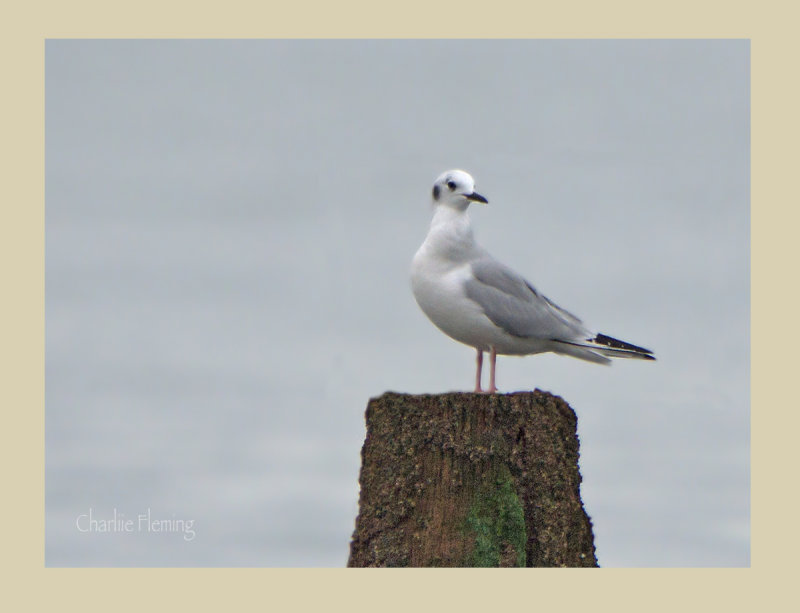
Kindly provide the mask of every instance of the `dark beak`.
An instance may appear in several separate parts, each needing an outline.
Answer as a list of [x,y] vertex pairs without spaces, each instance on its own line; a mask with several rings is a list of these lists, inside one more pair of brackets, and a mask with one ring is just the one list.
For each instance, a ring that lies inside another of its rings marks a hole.
[[475,192],[472,193],[465,196],[468,199],[472,201],[479,202],[484,204],[488,204],[488,200],[483,196]]

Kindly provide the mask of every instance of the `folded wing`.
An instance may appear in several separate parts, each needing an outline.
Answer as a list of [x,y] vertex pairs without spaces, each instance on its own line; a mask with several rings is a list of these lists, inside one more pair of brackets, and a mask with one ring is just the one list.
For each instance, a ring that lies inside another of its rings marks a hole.
[[509,334],[521,338],[531,338],[550,342],[553,351],[597,363],[608,363],[610,357],[655,360],[650,350],[601,334],[594,334],[584,327],[580,319],[557,305],[541,294],[518,274],[487,255],[471,263],[472,275],[465,283],[466,296],[478,304],[492,322]]
[[509,334],[522,338],[533,338],[543,340],[565,340],[570,341],[588,338],[590,334],[578,318],[555,304],[539,292],[521,276],[488,255],[471,263],[472,275],[467,281],[465,287],[467,297],[476,302],[491,321]]

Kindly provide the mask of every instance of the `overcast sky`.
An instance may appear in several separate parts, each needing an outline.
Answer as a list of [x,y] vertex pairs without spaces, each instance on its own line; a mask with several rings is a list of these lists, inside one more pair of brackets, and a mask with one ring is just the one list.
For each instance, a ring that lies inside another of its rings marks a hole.
[[[472,389],[475,352],[441,334],[418,309],[409,290],[408,266],[431,221],[430,186],[448,168],[467,169],[491,204],[471,210],[477,240],[549,297],[597,330],[655,350],[657,363],[621,361],[608,368],[553,355],[497,359],[501,391],[544,389],[564,397],[578,413],[584,503],[592,521],[601,566],[746,566],[750,564],[749,413],[749,42],[745,41],[675,41],[48,41],[46,47],[46,556],[47,565],[344,566],[357,510],[359,458],[367,400],[388,390],[416,393]],[[99,520],[118,516],[193,521],[194,538],[185,531],[82,532],[89,511]]]

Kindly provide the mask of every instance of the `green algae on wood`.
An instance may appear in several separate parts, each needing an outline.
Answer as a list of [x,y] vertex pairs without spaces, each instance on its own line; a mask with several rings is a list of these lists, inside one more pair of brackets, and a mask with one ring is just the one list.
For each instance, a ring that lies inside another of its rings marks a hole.
[[472,553],[470,567],[524,567],[526,559],[526,533],[523,506],[515,490],[508,468],[503,467],[497,478],[479,489],[466,518],[466,536],[474,538],[474,547]]

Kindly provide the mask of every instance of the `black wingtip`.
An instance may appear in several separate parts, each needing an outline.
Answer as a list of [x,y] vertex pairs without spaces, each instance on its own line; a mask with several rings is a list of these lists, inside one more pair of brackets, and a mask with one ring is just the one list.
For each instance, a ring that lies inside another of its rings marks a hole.
[[655,360],[651,350],[628,343],[603,334],[597,334],[595,338],[592,341],[599,344],[607,346],[614,349],[621,349],[635,352],[641,355],[641,358]]

